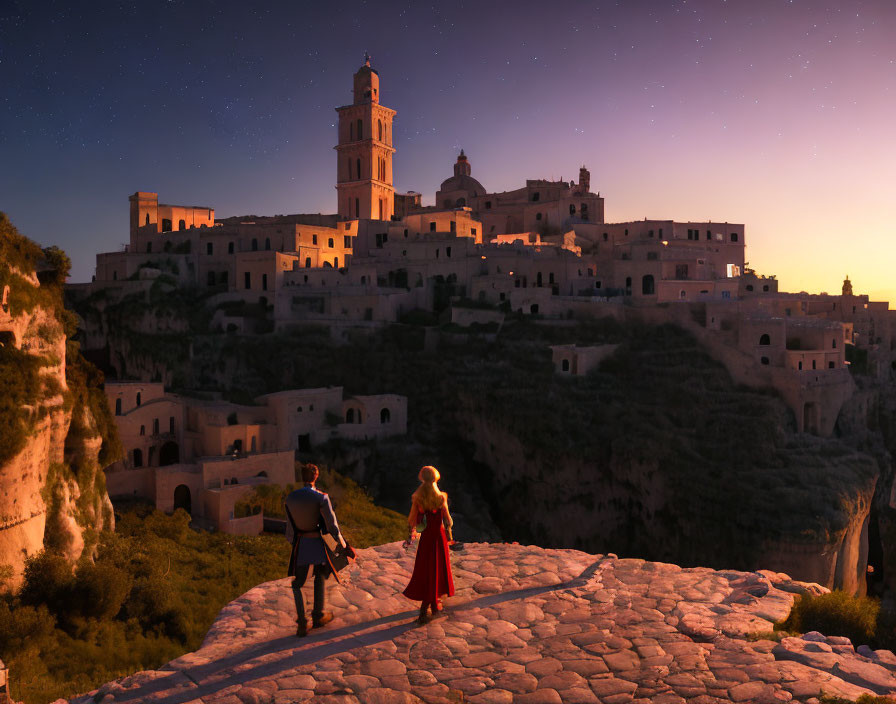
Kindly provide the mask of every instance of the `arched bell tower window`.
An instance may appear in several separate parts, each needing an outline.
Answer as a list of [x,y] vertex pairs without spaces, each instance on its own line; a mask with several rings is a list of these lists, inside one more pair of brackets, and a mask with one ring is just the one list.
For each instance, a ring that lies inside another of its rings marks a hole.
[[356,161],[356,176],[359,181],[361,178],[361,161],[359,157]]
[[359,141],[363,139],[363,123],[362,119],[358,119],[357,122],[357,140],[360,140]]
[[383,140],[383,128],[382,123],[379,119],[378,122],[378,140],[381,141]]

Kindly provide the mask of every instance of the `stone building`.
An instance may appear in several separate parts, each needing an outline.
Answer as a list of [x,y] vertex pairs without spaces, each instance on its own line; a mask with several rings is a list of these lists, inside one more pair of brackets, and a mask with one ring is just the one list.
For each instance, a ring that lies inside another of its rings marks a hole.
[[295,481],[294,460],[297,453],[309,453],[326,441],[339,438],[361,440],[406,434],[407,398],[390,394],[344,398],[340,387],[286,391],[259,397],[253,406],[202,400],[166,392],[160,383],[107,381],[104,389],[126,453],[125,459],[106,469],[107,486],[110,497],[140,497],[153,502],[159,510],[172,511],[180,507],[225,533],[256,534],[262,529],[262,516],[234,517],[234,505],[260,484],[284,485]]

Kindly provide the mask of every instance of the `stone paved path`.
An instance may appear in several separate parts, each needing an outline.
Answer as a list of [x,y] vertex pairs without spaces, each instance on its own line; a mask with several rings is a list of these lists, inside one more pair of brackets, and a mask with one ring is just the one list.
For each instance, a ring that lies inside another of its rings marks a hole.
[[72,702],[151,702],[155,704],[283,704],[306,700],[337,704],[405,702],[499,704],[616,703],[811,702],[822,692],[854,699],[863,693],[896,693],[896,657],[887,651],[854,651],[848,641],[814,634],[782,641],[748,640],[745,635],[771,631],[773,621],[786,617],[796,593],[822,588],[791,581],[785,574],[683,569],[673,565],[508,544],[469,544],[451,555],[458,594],[445,602],[447,614],[422,627],[416,627],[417,604],[400,595],[412,570],[414,554],[396,543],[359,551],[359,559],[343,573],[345,584],[329,588],[329,604],[337,618],[305,639],[294,638],[294,610],[288,579],[259,585],[223,609],[200,650],[173,661],[160,670],[140,673],[114,682]]

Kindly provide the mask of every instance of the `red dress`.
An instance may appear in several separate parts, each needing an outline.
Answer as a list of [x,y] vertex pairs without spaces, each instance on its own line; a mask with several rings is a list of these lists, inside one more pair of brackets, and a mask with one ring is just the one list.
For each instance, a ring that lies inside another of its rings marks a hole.
[[403,593],[408,598],[426,603],[435,603],[442,595],[453,596],[455,592],[449,559],[447,538],[443,524],[444,509],[418,512],[418,518],[422,513],[426,518],[426,527],[420,535],[413,573],[410,581]]

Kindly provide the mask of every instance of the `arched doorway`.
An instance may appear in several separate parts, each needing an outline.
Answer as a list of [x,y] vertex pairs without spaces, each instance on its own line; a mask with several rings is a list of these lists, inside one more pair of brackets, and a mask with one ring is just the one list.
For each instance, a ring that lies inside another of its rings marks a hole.
[[814,403],[809,402],[804,404],[803,423],[803,431],[807,433],[818,434],[819,421],[818,418],[818,406]]
[[165,466],[179,463],[179,448],[177,443],[173,441],[168,441],[161,446],[159,457],[159,466]]
[[187,513],[191,513],[191,493],[189,488],[185,485],[181,484],[176,487],[174,491],[174,511],[180,508],[185,510]]
[[380,415],[381,420],[381,424],[386,424],[390,423],[391,419],[391,414],[389,408],[382,408]]

